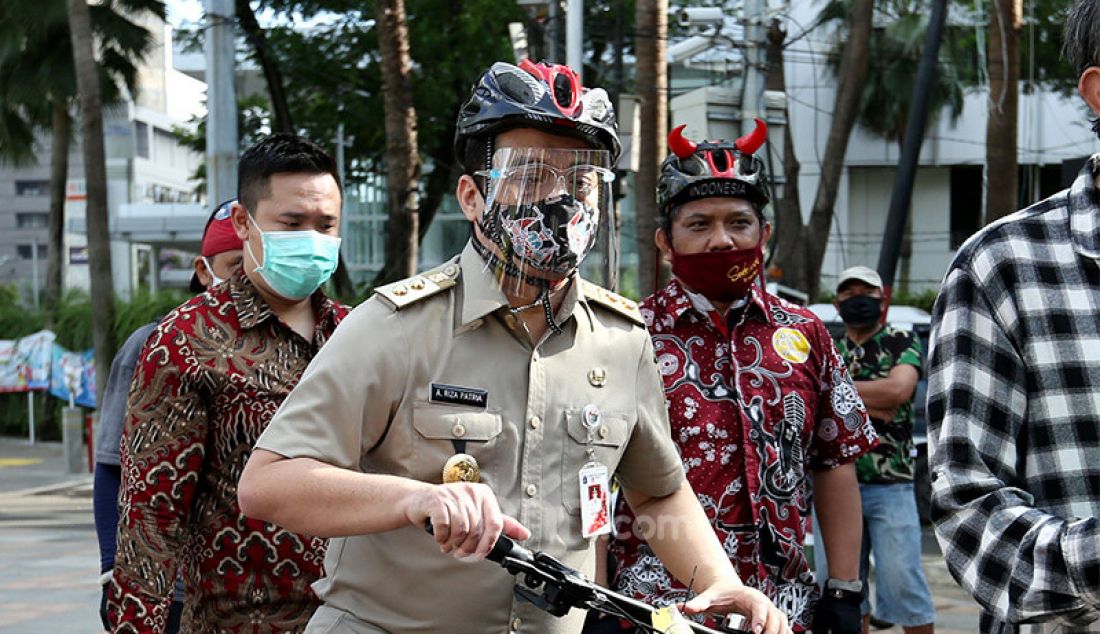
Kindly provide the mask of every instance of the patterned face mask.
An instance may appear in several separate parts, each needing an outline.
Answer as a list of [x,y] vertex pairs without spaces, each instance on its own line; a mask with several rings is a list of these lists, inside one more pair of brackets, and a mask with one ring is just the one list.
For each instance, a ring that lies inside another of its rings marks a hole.
[[598,213],[566,193],[549,200],[513,206],[497,204],[482,217],[481,228],[485,235],[530,267],[563,276],[576,269],[595,243]]
[[494,153],[492,169],[476,173],[488,181],[486,208],[478,223],[481,233],[499,248],[507,263],[520,271],[522,275],[535,272],[557,278],[566,277],[577,269],[596,243],[600,222],[610,198],[610,185],[615,175],[608,167],[609,157],[606,151],[526,148],[501,148]]

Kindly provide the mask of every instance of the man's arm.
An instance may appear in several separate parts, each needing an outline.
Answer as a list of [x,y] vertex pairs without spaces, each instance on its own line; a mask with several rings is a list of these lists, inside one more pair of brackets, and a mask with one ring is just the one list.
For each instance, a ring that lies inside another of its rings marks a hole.
[[116,560],[109,597],[108,618],[117,629],[124,625],[141,632],[162,632],[165,628],[178,570],[178,555],[184,534],[190,522],[190,512],[205,455],[207,416],[205,405],[183,369],[195,366],[170,339],[176,332],[174,328],[156,331],[146,344],[131,384],[126,425],[121,444],[122,475]]
[[832,469],[813,471],[814,508],[820,528],[830,577],[843,580],[854,580],[859,578],[859,562],[862,545],[862,507],[854,463],[848,463]]
[[660,497],[652,497],[625,487],[623,493],[635,514],[638,530],[662,562],[676,578],[686,585],[693,582],[701,593],[684,606],[687,613],[710,611],[739,613],[748,617],[753,629],[758,632],[781,633],[789,632],[786,617],[760,592],[742,584],[688,482],[684,480],[675,493]]
[[886,378],[873,380],[855,381],[855,385],[862,399],[869,410],[875,415],[875,410],[895,411],[913,397],[919,378],[919,370],[912,365],[904,364],[894,365]]
[[484,484],[464,483],[436,485],[396,476],[363,473],[330,465],[312,458],[286,458],[274,452],[257,448],[249,459],[238,485],[238,500],[245,515],[274,523],[294,532],[329,537],[380,533],[411,525],[424,528],[430,519],[436,540],[444,552],[453,552],[459,557],[474,555],[483,559],[502,532],[515,539],[524,540],[530,533],[516,521],[503,515],[491,489]]
[[1027,371],[983,289],[965,269],[950,270],[934,309],[929,384],[928,414],[932,481],[932,518],[949,570],[986,610],[1006,622],[1048,621],[1080,624],[1098,615],[1095,606],[1100,605],[1100,526],[1096,517],[1078,518],[1059,516],[1035,507],[1032,495],[1020,486],[1025,477],[1016,469],[1030,460],[1016,441],[1027,434]]

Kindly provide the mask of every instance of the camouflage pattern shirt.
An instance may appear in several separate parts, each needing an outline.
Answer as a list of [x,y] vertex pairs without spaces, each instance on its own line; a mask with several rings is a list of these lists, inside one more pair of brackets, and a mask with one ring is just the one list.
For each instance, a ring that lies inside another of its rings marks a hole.
[[[857,475],[859,482],[867,484],[885,484],[913,481],[915,450],[913,439],[913,402],[911,398],[899,408],[893,420],[887,421],[872,417],[872,423],[881,440],[879,445],[856,460]],[[855,343],[845,336],[838,340],[837,347],[843,359],[848,372],[854,381],[866,381],[886,378],[895,366],[905,364],[914,366],[920,374],[922,368],[920,340],[911,331],[890,327],[884,327],[862,345]]]

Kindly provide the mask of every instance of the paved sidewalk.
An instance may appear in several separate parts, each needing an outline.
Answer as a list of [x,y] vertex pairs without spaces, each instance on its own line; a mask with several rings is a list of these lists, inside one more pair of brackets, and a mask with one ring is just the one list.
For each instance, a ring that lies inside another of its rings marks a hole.
[[[27,439],[0,438],[0,571],[0,634],[35,634],[44,633],[89,634],[101,631],[98,614],[100,589],[97,583],[99,560],[92,511],[92,479],[90,474],[71,475],[66,472],[60,443],[41,443],[30,445]],[[964,634],[978,631],[978,607],[955,583],[947,571],[930,531],[925,529],[923,563],[931,587],[936,610],[936,630],[938,634]],[[901,634],[902,627],[874,631],[886,634]]]
[[92,512],[92,478],[90,474],[67,474],[60,443],[39,443],[32,445],[25,439],[0,438],[0,569],[5,571],[0,580],[0,632],[14,634],[51,633],[80,634],[101,632],[98,614],[100,590],[98,585],[99,557]]

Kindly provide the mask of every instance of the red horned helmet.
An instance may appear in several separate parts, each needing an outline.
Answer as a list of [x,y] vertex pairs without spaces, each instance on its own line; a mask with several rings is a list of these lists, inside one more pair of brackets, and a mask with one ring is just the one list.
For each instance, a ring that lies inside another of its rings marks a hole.
[[754,155],[767,138],[767,126],[761,119],[755,119],[755,129],[731,143],[726,140],[694,142],[683,135],[685,125],[676,126],[669,134],[668,143],[671,153],[662,164],[657,187],[658,208],[661,214],[666,216],[673,206],[699,198],[719,196],[746,198],[760,210],[769,202],[765,189],[763,163]]

